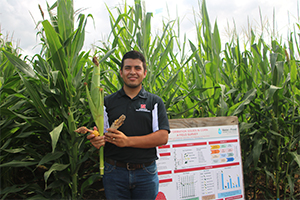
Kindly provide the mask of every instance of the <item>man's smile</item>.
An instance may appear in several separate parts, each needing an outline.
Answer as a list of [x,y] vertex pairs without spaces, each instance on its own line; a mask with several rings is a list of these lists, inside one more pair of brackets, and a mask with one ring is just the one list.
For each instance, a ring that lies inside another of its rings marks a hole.
[[139,78],[136,76],[129,76],[128,79],[131,80],[135,80]]

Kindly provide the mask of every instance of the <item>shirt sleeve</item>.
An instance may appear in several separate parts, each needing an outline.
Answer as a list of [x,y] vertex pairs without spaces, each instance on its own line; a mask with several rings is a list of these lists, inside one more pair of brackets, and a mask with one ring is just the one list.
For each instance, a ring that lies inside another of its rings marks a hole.
[[162,99],[159,97],[157,102],[158,110],[158,130],[167,130],[169,134],[170,132],[169,123],[165,107]]
[[108,131],[105,129],[109,128],[109,124],[108,117],[105,105],[104,108],[104,128],[103,133],[106,133]]

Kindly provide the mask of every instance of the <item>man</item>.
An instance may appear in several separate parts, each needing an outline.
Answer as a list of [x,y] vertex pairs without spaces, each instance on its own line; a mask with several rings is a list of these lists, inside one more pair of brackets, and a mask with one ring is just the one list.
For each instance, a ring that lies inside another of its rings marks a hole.
[[[121,65],[120,74],[124,82],[123,87],[117,92],[105,97],[104,103],[105,107],[105,118],[104,126],[107,131],[103,137],[96,137],[92,134],[87,137],[96,148],[105,145],[104,149],[105,159],[105,169],[103,181],[105,192],[107,199],[155,199],[158,192],[158,186],[159,184],[155,160],[158,159],[157,154],[156,147],[168,143],[169,125],[167,115],[163,102],[161,98],[144,90],[142,83],[147,73],[145,57],[140,52],[134,51],[129,51],[123,57]],[[118,130],[108,127],[123,114],[126,116],[124,123]]]

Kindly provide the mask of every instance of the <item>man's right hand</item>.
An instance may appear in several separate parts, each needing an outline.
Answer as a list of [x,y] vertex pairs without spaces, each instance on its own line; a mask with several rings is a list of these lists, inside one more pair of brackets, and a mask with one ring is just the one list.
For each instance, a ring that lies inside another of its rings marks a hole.
[[[95,135],[91,133],[91,135],[90,133],[87,137],[87,139],[89,139],[92,145],[98,149],[102,146],[106,145],[105,144],[105,138],[104,134],[103,136],[96,136],[95,138]],[[94,127],[94,130],[97,130],[97,127]]]

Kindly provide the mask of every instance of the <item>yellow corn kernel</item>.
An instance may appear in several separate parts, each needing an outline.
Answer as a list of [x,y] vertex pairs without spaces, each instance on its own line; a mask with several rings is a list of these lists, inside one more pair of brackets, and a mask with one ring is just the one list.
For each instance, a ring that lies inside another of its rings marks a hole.
[[95,137],[100,135],[98,131],[96,130],[95,130],[91,133],[95,135]]

